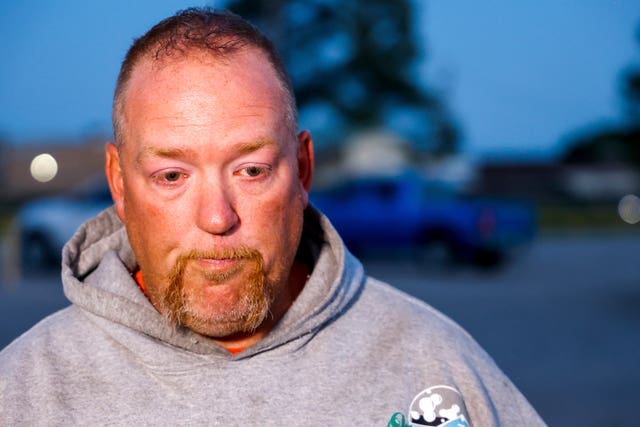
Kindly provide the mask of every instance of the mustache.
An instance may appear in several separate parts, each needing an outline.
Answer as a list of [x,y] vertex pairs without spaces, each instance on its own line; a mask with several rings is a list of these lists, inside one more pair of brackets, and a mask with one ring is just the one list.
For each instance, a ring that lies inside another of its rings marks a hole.
[[225,248],[216,248],[208,250],[191,250],[179,256],[175,264],[177,264],[191,260],[206,259],[217,259],[222,260],[227,259],[231,260],[250,259],[261,258],[261,254],[255,249],[244,246],[239,247]]
[[[263,263],[263,259],[260,253],[255,249],[244,246],[233,248],[217,248],[205,251],[199,250],[191,250],[179,256],[176,261],[169,278],[169,283],[174,283],[182,279],[186,266],[189,261],[203,259],[232,260],[246,260],[251,261],[256,273],[262,271]],[[217,281],[226,280],[227,277],[219,277]],[[236,271],[232,271],[225,274],[232,275]],[[216,280],[213,276],[211,279]]]

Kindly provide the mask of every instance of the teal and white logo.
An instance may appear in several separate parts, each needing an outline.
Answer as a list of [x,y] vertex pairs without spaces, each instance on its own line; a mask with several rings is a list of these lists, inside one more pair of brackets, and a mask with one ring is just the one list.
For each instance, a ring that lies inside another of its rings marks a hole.
[[424,390],[417,395],[412,401],[406,419],[403,414],[399,413],[394,414],[388,424],[388,427],[409,427],[428,426],[451,427],[472,427],[471,421],[466,409],[462,396],[455,388],[442,385],[438,385]]

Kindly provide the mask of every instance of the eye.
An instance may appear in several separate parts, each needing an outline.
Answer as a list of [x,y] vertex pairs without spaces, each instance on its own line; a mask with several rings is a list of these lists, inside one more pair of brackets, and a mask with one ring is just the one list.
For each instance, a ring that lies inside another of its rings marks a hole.
[[161,172],[152,176],[152,180],[157,184],[167,186],[174,186],[179,184],[181,180],[187,179],[187,175],[183,172],[176,170],[170,170],[168,171]]
[[260,175],[263,171],[263,169],[259,167],[255,166],[251,166],[246,168],[245,169],[245,174],[248,176],[252,177],[256,177]]
[[249,165],[238,170],[237,174],[245,177],[252,178],[257,178],[263,176],[268,175],[271,170],[271,168],[267,166],[257,165]]
[[175,182],[179,180],[181,178],[182,174],[176,171],[172,171],[162,174],[161,176],[165,181],[170,182]]

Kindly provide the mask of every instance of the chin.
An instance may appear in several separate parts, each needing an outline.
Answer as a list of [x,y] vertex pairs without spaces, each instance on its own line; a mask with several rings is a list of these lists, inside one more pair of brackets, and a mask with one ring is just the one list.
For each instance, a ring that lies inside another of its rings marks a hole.
[[268,300],[265,296],[262,301],[256,304],[255,302],[247,307],[233,307],[223,311],[220,306],[210,310],[200,308],[192,311],[189,307],[185,307],[185,311],[182,316],[181,325],[199,334],[213,338],[222,338],[239,334],[250,334],[256,331],[260,327],[267,317],[270,305]]

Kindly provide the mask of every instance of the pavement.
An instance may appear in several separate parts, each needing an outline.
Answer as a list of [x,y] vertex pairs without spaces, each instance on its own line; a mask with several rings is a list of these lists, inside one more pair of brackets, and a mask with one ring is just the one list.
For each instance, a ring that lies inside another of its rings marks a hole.
[[[387,281],[434,306],[462,325],[489,353],[536,408],[549,425],[610,426],[635,426],[633,410],[640,400],[640,265],[640,233],[601,232],[584,234],[543,235],[501,269],[483,270],[454,265],[419,264],[401,255],[393,258],[369,257],[363,262],[370,275]],[[0,281],[0,349],[44,316],[68,304],[63,295],[57,274]]]
[[367,265],[370,274],[383,278],[434,306],[458,322],[474,336],[533,404],[549,425],[610,426],[638,426],[629,415],[640,400],[640,278],[640,234],[597,234],[544,236],[506,268],[498,271],[477,271],[457,268],[424,270],[412,263],[369,261]]

